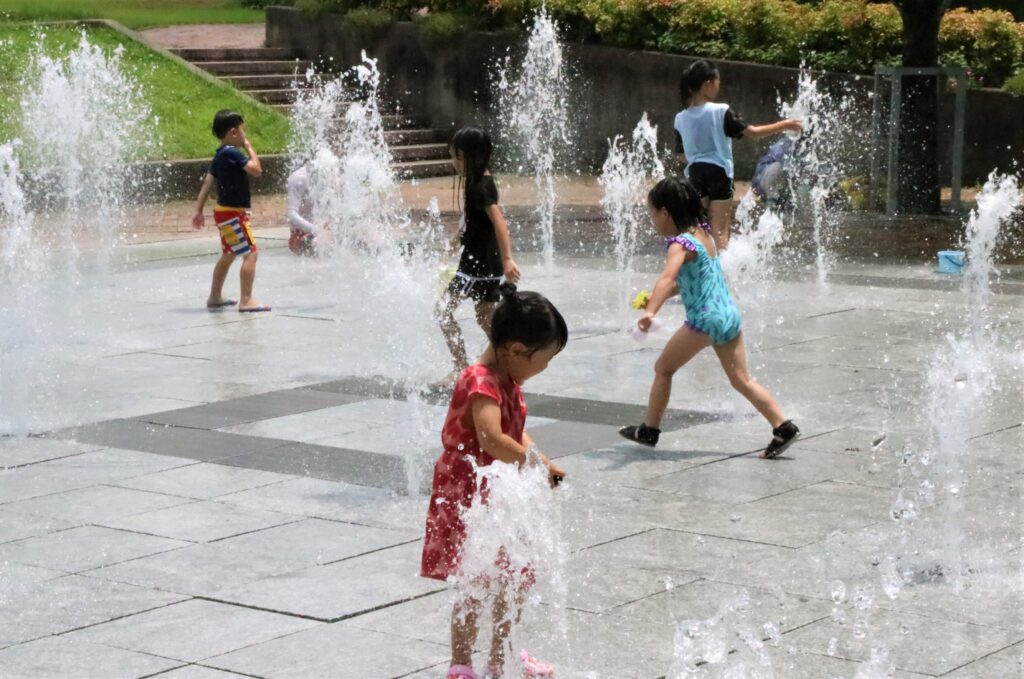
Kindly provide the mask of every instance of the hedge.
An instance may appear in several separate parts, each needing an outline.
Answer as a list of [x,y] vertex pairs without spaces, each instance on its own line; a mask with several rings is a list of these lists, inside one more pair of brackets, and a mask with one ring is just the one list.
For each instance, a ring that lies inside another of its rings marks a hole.
[[[806,66],[843,72],[870,73],[876,65],[898,65],[902,48],[902,19],[895,5],[861,0],[824,0],[810,5],[794,0],[763,0],[753,3],[748,0],[547,0],[543,3],[561,26],[568,40],[789,66]],[[1016,23],[1011,12],[987,9],[972,11],[958,7],[946,13],[940,28],[940,60],[943,64],[967,66],[975,85],[1000,86],[1024,66],[1024,22]],[[520,28],[542,4],[542,0],[298,0],[297,5],[310,12],[345,12],[370,7],[387,10],[393,18],[423,20],[432,42],[438,41],[440,31],[456,32],[470,28],[501,30]]]

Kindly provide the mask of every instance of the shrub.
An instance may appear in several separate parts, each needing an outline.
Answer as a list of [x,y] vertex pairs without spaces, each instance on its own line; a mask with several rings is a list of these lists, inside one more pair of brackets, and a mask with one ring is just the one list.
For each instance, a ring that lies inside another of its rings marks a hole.
[[604,43],[626,47],[651,48],[658,47],[663,28],[680,5],[684,4],[684,0],[584,0],[581,4],[583,15],[594,27],[596,33]]
[[939,37],[943,63],[962,63],[971,69],[973,78],[981,85],[1001,84],[1012,74],[1015,66],[1022,57],[1021,31],[1009,12],[993,10],[980,10],[971,12],[962,8],[958,8],[946,13],[942,21]]
[[875,66],[893,63],[900,56],[902,41],[902,22],[899,12],[893,5],[868,3],[864,0],[826,0],[809,19],[805,45],[811,51],[808,61],[817,67],[843,71],[870,72]]
[[1004,91],[1018,95],[1024,95],[1024,67],[1016,72],[1016,74],[1009,78],[1003,86]]
[[386,33],[393,23],[393,16],[386,10],[367,7],[350,10],[342,19],[341,23],[344,29],[355,37],[359,43],[367,45],[376,41]]
[[269,6],[291,6],[295,4],[294,0],[240,0],[240,4],[244,7],[259,9],[263,9]]
[[445,11],[432,11],[416,20],[420,38],[424,45],[430,48],[437,49],[446,45],[453,45],[457,37],[468,30],[479,27],[480,22],[478,18],[468,15]]

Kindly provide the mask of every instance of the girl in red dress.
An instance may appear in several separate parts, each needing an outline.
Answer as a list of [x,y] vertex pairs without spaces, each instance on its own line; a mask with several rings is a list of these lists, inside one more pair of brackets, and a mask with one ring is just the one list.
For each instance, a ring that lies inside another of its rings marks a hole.
[[[527,462],[532,440],[524,430],[527,409],[519,385],[547,368],[548,363],[567,344],[568,334],[564,318],[546,298],[534,292],[517,292],[514,284],[505,283],[500,287],[502,299],[495,309],[490,330],[490,344],[477,363],[466,368],[457,380],[442,435],[443,451],[435,465],[432,493],[428,509],[421,576],[444,581],[459,573],[462,546],[466,536],[462,513],[470,506],[478,490],[475,466],[485,466],[497,461],[522,465]],[[476,679],[470,659],[478,631],[477,621],[484,602],[465,594],[455,605],[452,616],[452,664],[447,674],[448,679]],[[493,622],[488,674],[499,678],[511,629],[508,592],[497,592],[492,607]],[[530,676],[553,676],[553,670],[523,653],[524,673]],[[536,462],[546,465],[554,486],[566,473],[544,456],[536,454]]]

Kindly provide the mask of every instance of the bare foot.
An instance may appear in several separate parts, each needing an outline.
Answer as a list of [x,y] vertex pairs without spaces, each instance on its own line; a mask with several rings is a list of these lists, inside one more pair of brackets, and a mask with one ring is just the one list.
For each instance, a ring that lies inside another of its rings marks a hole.
[[206,305],[208,309],[217,309],[238,304],[237,300],[226,299],[222,298],[208,298]]

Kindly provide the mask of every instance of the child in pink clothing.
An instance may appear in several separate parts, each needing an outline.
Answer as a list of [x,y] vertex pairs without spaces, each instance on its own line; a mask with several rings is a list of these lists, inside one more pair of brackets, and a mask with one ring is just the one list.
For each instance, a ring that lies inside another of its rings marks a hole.
[[[545,297],[533,292],[517,292],[514,284],[506,283],[501,286],[502,300],[494,311],[490,333],[490,345],[477,363],[466,368],[457,380],[442,435],[443,451],[435,466],[422,559],[421,576],[444,581],[458,574],[466,529],[462,515],[478,494],[475,466],[487,466],[496,461],[524,464],[532,441],[524,429],[527,410],[519,384],[545,370],[549,362],[565,346],[568,336],[565,320]],[[470,659],[478,631],[477,622],[483,602],[466,594],[454,607],[452,618],[452,662],[447,679],[476,679]],[[493,622],[488,675],[500,678],[513,616],[509,617],[509,593],[503,587],[493,602]],[[553,676],[553,669],[522,653],[526,676]],[[537,457],[547,467],[554,485],[566,473],[543,455]],[[503,555],[495,554],[499,563]]]

